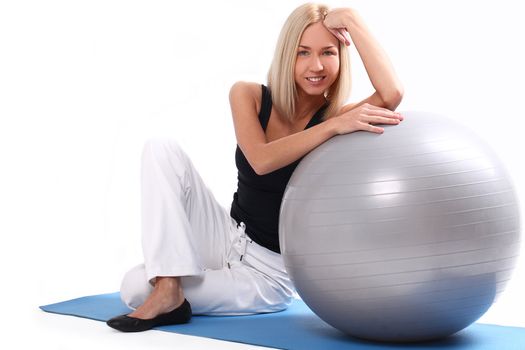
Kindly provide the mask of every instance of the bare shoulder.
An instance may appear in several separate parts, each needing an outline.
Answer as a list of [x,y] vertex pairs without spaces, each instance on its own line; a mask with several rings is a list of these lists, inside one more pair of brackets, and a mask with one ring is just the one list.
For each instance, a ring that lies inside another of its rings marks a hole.
[[237,81],[239,82],[234,83],[230,89],[229,98],[232,111],[236,112],[241,112],[241,110],[243,115],[248,111],[253,111],[257,114],[259,113],[262,94],[261,84],[253,82]]
[[248,98],[252,98],[256,100],[260,99],[262,93],[261,90],[261,85],[255,82],[237,81],[232,86],[230,89],[230,100],[239,98],[243,99]]

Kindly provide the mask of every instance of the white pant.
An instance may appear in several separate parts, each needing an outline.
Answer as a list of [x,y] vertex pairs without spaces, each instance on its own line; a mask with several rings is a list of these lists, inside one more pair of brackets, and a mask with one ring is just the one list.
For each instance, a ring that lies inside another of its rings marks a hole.
[[143,303],[152,290],[156,276],[180,276],[185,296],[190,303],[194,314],[221,315],[239,315],[283,310],[288,306],[294,293],[294,288],[286,273],[281,255],[271,251],[251,241],[244,232],[244,224],[238,225],[230,216],[228,211],[217,202],[212,194],[206,187],[190,160],[177,143],[169,139],[153,139],[146,142],[142,156],[142,224],[144,263],[133,268],[124,277],[121,287],[121,298],[128,307],[135,309]]

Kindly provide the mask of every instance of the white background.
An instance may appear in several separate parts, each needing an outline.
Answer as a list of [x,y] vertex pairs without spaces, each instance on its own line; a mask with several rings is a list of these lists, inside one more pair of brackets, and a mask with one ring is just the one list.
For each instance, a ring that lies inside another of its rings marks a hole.
[[[220,202],[228,206],[236,185],[234,158],[235,141],[228,102],[229,86],[238,79],[265,83],[277,36],[286,17],[301,1],[101,1],[0,1],[0,225],[1,313],[2,342],[16,341],[20,347],[32,343],[49,349],[92,348],[160,348],[184,344],[183,348],[252,348],[157,332],[138,335],[120,335],[99,322],[45,314],[37,306],[86,295],[117,291],[123,272],[141,261],[139,176],[140,154],[143,141],[154,136],[170,136],[179,140]],[[525,26],[520,1],[472,1],[430,0],[329,2],[332,7],[351,6],[359,10],[370,29],[388,53],[407,91],[399,110],[426,110],[446,114],[472,127],[493,146],[511,172],[522,203],[525,199],[525,168],[523,164],[523,83],[525,79],[523,37]],[[484,317],[483,322],[525,326],[524,303],[520,297],[525,294],[525,272],[520,265],[504,295]],[[362,99],[374,92],[357,53],[352,46],[353,91],[350,102]]]

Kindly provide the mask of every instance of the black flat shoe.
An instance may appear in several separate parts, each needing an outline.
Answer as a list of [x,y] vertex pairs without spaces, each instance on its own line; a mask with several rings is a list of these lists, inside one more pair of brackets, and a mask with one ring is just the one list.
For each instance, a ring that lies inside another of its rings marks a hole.
[[111,319],[106,322],[108,326],[123,332],[139,332],[147,330],[157,326],[180,324],[187,323],[190,321],[192,314],[191,307],[188,301],[185,299],[183,303],[175,309],[167,313],[161,314],[151,319],[143,319],[132,317],[125,315],[118,316]]

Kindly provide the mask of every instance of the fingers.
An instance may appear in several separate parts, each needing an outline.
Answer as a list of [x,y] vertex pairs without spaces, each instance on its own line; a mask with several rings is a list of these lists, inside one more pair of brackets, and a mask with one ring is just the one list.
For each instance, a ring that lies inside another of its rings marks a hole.
[[404,118],[402,114],[398,112],[392,111],[388,109],[371,105],[365,105],[367,106],[363,106],[362,112],[366,115],[370,117],[380,117],[391,118],[396,119],[402,121]]
[[392,125],[397,125],[403,120],[403,116],[400,113],[391,111],[387,109],[376,107],[376,108],[367,110],[369,114],[362,114],[360,120],[361,125],[363,126],[363,130],[371,132],[380,134],[384,132],[384,128],[379,127],[375,124]]
[[353,132],[359,130],[380,134],[384,133],[384,128],[376,125],[399,125],[404,118],[401,113],[392,111],[388,109],[371,105],[366,103],[356,108],[342,114],[338,118],[342,123],[338,129],[338,133],[343,134]]
[[383,124],[396,125],[400,123],[401,121],[400,119],[392,117],[390,117],[370,116],[372,117],[363,118],[367,120],[365,121],[372,124]]
[[345,44],[346,44],[346,39],[342,33],[341,33],[339,29],[334,29],[328,28],[331,33],[340,41]]
[[345,28],[341,28],[337,30],[339,31],[339,32],[344,39],[342,42],[347,46],[350,46],[351,42],[351,38],[349,33]]
[[351,38],[348,32],[345,28],[335,28],[337,29],[328,28],[331,33],[340,41],[347,46],[350,46],[351,42],[350,40]]
[[379,125],[381,124],[386,125],[397,125],[401,123],[401,120],[396,118],[383,117],[377,116],[364,116],[360,118],[360,121],[366,123],[374,125]]
[[363,122],[361,122],[361,130],[379,134],[381,134],[384,132],[384,128],[379,127]]
[[350,46],[351,42],[351,38],[350,35],[346,29],[347,22],[346,20],[347,16],[351,9],[347,8],[336,8],[329,11],[324,18],[323,23],[328,30],[340,41],[347,46]]

